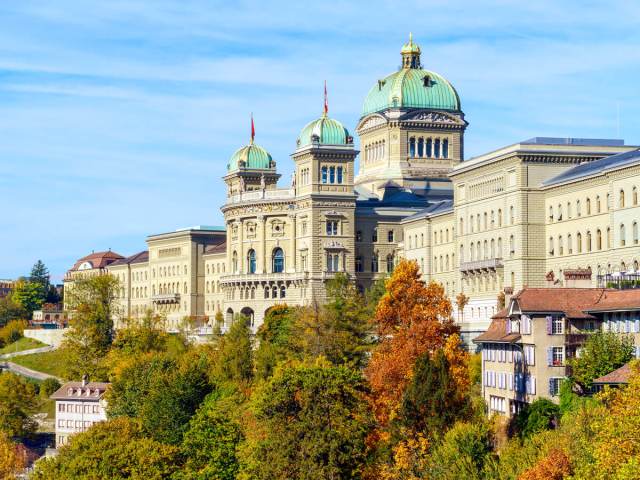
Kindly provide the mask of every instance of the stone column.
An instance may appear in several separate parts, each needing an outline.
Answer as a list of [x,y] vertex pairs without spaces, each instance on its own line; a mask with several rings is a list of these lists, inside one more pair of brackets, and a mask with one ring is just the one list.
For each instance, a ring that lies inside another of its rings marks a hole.
[[286,270],[295,273],[297,270],[297,244],[296,239],[297,235],[297,231],[296,214],[290,214],[289,217],[291,220],[292,230],[291,235],[290,246],[292,254],[292,259],[290,267]]
[[260,248],[258,264],[256,270],[262,274],[266,273],[266,217],[263,215],[257,215],[257,223],[259,223],[260,233]]
[[245,259],[243,239],[243,223],[241,217],[235,221],[238,225],[238,238],[239,246],[238,250],[239,274],[244,273],[245,266],[244,268]]

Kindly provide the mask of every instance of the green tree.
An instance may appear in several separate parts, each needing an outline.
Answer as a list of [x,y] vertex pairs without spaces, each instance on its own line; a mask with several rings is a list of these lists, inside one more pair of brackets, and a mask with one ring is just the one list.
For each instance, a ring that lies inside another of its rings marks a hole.
[[181,453],[185,459],[185,463],[182,469],[174,475],[174,480],[234,480],[237,476],[239,470],[238,449],[243,437],[238,415],[238,405],[244,401],[233,388],[228,387],[224,390],[217,390],[209,395],[189,422],[189,428],[185,433],[181,447]]
[[122,355],[138,355],[142,353],[167,351],[168,339],[169,336],[164,328],[164,318],[154,313],[149,309],[141,319],[124,319],[124,327],[117,330],[113,343],[111,353],[116,353]]
[[110,421],[98,423],[85,432],[74,435],[71,442],[59,450],[59,454],[55,457],[44,458],[35,465],[35,472],[29,477],[34,480],[66,479],[71,480],[115,480],[134,479],[163,480],[168,478],[180,468],[179,448],[163,444],[147,437],[135,420],[119,418]]
[[258,328],[257,335],[259,341],[259,345],[255,352],[255,364],[256,374],[258,378],[265,379],[272,375],[275,368],[278,363],[287,359],[294,358],[298,356],[293,349],[292,335],[294,315],[291,309],[286,305],[276,305],[269,310],[266,315],[263,324]]
[[0,374],[0,432],[10,436],[24,436],[34,432],[37,425],[31,416],[35,411],[38,405],[36,390],[34,386],[13,373],[6,372]]
[[366,384],[360,373],[343,366],[333,366],[325,360],[319,359],[313,364],[279,367],[271,378],[256,393],[251,403],[252,419],[246,432],[249,439],[243,446],[243,470],[239,478],[246,479],[304,480],[360,478],[360,471],[366,459],[365,439],[370,425],[368,409],[363,399],[366,389]]
[[40,387],[40,394],[46,398],[47,398],[61,388],[61,384],[57,379],[53,378],[46,378],[42,383]]
[[18,306],[22,308],[26,312],[28,317],[31,317],[32,312],[41,308],[44,301],[46,291],[40,283],[26,280],[22,278],[15,282],[15,284],[11,294],[11,300]]
[[371,345],[372,333],[372,327],[369,321],[370,312],[363,298],[345,274],[337,274],[334,279],[327,283],[327,301],[322,307],[317,303],[311,306],[297,309],[293,328],[296,347],[305,358],[312,359],[322,356],[337,365],[345,364],[357,367],[363,366],[367,357]]
[[597,332],[590,335],[581,352],[579,357],[569,360],[568,363],[572,369],[571,379],[585,388],[591,387],[593,380],[608,373],[622,366],[633,358],[634,346],[633,338],[630,336],[620,336],[611,332]]
[[518,431],[522,437],[526,438],[540,432],[554,427],[558,422],[560,415],[560,407],[549,400],[545,398],[539,398],[532,403],[525,406],[519,413],[515,420],[516,426]]
[[42,261],[39,260],[33,265],[29,279],[32,282],[41,284],[43,292],[47,292],[50,284],[50,274],[48,269]]
[[429,464],[430,479],[455,480],[462,479],[475,480],[484,478],[485,466],[492,457],[492,437],[490,428],[485,422],[475,424],[465,423],[456,423],[444,436],[442,442],[434,448]]
[[462,420],[470,414],[470,406],[468,397],[459,395],[458,384],[451,374],[448,361],[443,351],[440,349],[435,352],[432,359],[428,352],[418,357],[414,369],[414,374],[403,396],[398,417],[395,422],[399,425],[412,431],[423,432],[428,435],[435,435],[445,430],[457,420]]
[[18,340],[23,337],[24,331],[28,324],[26,320],[10,320],[4,327],[0,328],[0,347],[4,345],[8,345]]
[[163,443],[178,445],[191,417],[205,397],[211,392],[211,386],[208,382],[208,362],[204,352],[193,351],[186,354],[178,360],[170,357],[164,353],[149,353],[126,358],[115,370],[107,397],[107,413],[110,418],[125,416],[139,419],[143,431],[152,438]]
[[107,368],[103,361],[113,343],[113,317],[118,312],[116,299],[119,286],[119,281],[111,275],[100,275],[75,280],[72,289],[67,293],[68,303],[73,313],[70,323],[71,328],[67,332],[61,347],[67,359],[67,377],[72,378],[81,378],[85,373],[93,380],[105,380],[107,375]]
[[249,382],[253,377],[253,346],[252,333],[246,317],[239,315],[234,320],[227,333],[219,339],[217,344],[212,367],[211,377],[214,383],[222,383],[230,381],[235,382]]

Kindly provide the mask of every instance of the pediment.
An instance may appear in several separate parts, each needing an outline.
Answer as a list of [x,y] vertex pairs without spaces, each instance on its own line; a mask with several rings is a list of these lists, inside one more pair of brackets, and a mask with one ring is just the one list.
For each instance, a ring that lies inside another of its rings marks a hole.
[[377,114],[371,114],[362,119],[357,126],[355,130],[359,131],[387,124],[387,119],[383,115]]
[[402,121],[418,121],[433,124],[459,125],[463,126],[467,123],[457,115],[448,112],[436,111],[428,111],[420,110],[418,111],[409,112],[400,119]]

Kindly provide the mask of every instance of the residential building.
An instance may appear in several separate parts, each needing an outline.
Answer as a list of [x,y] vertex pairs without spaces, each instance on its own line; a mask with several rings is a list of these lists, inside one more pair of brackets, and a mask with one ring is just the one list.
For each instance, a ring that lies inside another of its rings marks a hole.
[[567,360],[576,357],[590,335],[597,331],[609,331],[632,337],[635,347],[636,356],[640,356],[640,289],[619,290],[596,288],[524,288],[510,298],[506,308],[495,315],[487,331],[475,338],[474,343],[481,345],[482,357],[482,393],[491,413],[510,415],[519,411],[524,404],[530,403],[539,398],[548,398],[558,404],[561,381],[570,373]]
[[67,382],[49,397],[55,401],[55,423],[56,449],[66,444],[70,436],[76,433],[85,431],[94,424],[106,420],[106,403],[104,399],[104,395],[109,384],[98,382],[89,382],[85,379],[81,382]]
[[15,281],[12,280],[0,279],[0,298],[3,298],[7,296],[11,292],[14,287]]

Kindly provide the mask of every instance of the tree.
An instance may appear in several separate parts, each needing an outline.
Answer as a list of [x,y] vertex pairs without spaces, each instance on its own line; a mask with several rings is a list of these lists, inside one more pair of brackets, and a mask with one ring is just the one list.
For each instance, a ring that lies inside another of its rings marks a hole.
[[239,470],[238,449],[243,438],[240,422],[238,416],[238,407],[244,400],[232,387],[224,390],[216,390],[208,396],[190,421],[188,429],[185,433],[181,447],[181,453],[185,459],[185,463],[181,470],[174,475],[175,480],[235,480]]
[[20,305],[14,302],[11,295],[0,299],[0,327],[5,326],[9,321],[14,320],[27,319],[29,316],[28,312]]
[[456,297],[456,304],[458,311],[459,318],[463,318],[464,316],[464,309],[470,300],[468,296],[466,296],[463,292],[459,292],[457,296]]
[[271,376],[277,364],[287,359],[299,357],[295,351],[292,338],[292,334],[294,317],[293,311],[286,305],[277,305],[269,309],[262,324],[258,329],[257,336],[259,340],[259,345],[254,354],[256,374],[258,378],[265,379]]
[[60,449],[58,456],[45,458],[37,462],[34,473],[29,477],[35,480],[63,479],[78,480],[113,480],[136,479],[163,480],[168,478],[180,468],[179,451],[177,447],[166,445],[146,437],[136,420],[119,418],[113,420],[97,423],[86,431],[73,436],[70,443]]
[[171,358],[166,353],[149,353],[127,358],[114,370],[110,389],[106,396],[108,417],[113,418],[125,416],[139,419],[142,430],[151,437],[160,442],[175,445],[180,443],[189,421],[202,401],[212,390],[207,378],[209,364],[203,351],[194,350],[188,352],[178,360]]
[[533,466],[522,473],[518,480],[561,480],[566,478],[573,473],[569,457],[562,449],[555,448],[550,451],[548,455],[542,458]]
[[319,359],[312,364],[302,364],[279,367],[274,375],[256,393],[251,403],[252,418],[247,429],[248,442],[243,446],[243,470],[239,478],[246,479],[296,479],[303,480],[360,478],[360,471],[366,459],[365,439],[370,425],[367,407],[363,399],[366,387],[361,374],[344,366],[334,366],[325,360]]
[[597,332],[590,335],[581,352],[579,357],[569,360],[568,362],[572,369],[572,373],[571,378],[580,385],[585,388],[591,387],[593,380],[613,371],[622,366],[633,358],[634,348],[633,338],[630,336],[620,336],[611,332]]
[[22,338],[24,333],[24,329],[27,328],[27,321],[23,320],[12,320],[7,323],[4,327],[0,328],[0,347],[4,345],[8,345]]
[[10,436],[24,436],[34,432],[37,427],[36,423],[31,416],[35,411],[38,405],[36,391],[34,386],[13,373],[6,372],[0,374],[0,432]]
[[465,418],[469,413],[469,401],[465,395],[460,395],[458,384],[451,372],[449,362],[443,350],[437,350],[431,360],[431,354],[427,352],[420,356],[416,362],[411,380],[404,393],[400,409],[395,422],[406,428],[410,432],[421,432],[428,436],[436,436],[457,420]]
[[39,260],[33,265],[29,279],[31,282],[38,283],[42,285],[42,291],[46,293],[48,291],[50,283],[50,274],[48,269],[42,261]]
[[214,383],[223,382],[249,382],[253,377],[253,346],[252,333],[246,317],[238,315],[234,320],[227,333],[219,339],[214,357],[212,367],[211,378]]
[[141,319],[124,319],[124,327],[117,330],[110,353],[110,355],[117,357],[137,355],[150,352],[163,352],[167,350],[168,338],[169,337],[164,328],[164,318],[154,313],[149,309]]
[[338,274],[331,281],[327,282],[327,302],[322,306],[315,304],[311,306],[297,309],[294,325],[294,338],[298,349],[305,358],[313,359],[322,356],[337,365],[346,364],[361,368],[365,363],[371,342],[371,332],[372,328],[369,322],[369,313],[363,298],[345,274]]
[[26,453],[24,447],[13,442],[10,439],[5,433],[0,432],[0,478],[7,480],[15,480],[18,474],[22,472],[26,465]]
[[119,287],[119,281],[111,275],[99,275],[75,280],[73,286],[67,294],[67,299],[73,314],[70,321],[70,328],[66,334],[61,347],[67,359],[67,377],[72,378],[79,378],[86,374],[93,380],[106,379],[107,373],[103,360],[110,348],[113,341],[113,316],[117,314],[117,304],[116,300]]
[[33,311],[40,309],[44,302],[46,292],[41,283],[25,280],[24,278],[20,278],[15,284],[10,296],[12,301],[26,312],[28,317],[31,317]]
[[40,387],[40,394],[46,398],[47,398],[61,388],[61,384],[57,379],[53,378],[46,378],[42,383]]
[[552,428],[557,425],[560,415],[560,407],[549,400],[545,398],[539,398],[532,403],[525,406],[518,414],[515,420],[518,431],[522,437],[526,438],[531,436],[536,433]]
[[433,282],[428,285],[421,281],[418,267],[415,261],[401,260],[386,284],[386,292],[381,299],[376,310],[375,319],[379,343],[374,350],[366,372],[372,390],[370,398],[379,423],[384,427],[397,411],[406,387],[410,381],[416,360],[425,353],[433,353],[445,345],[449,337],[458,331],[451,318],[452,307],[445,294],[442,286]]

